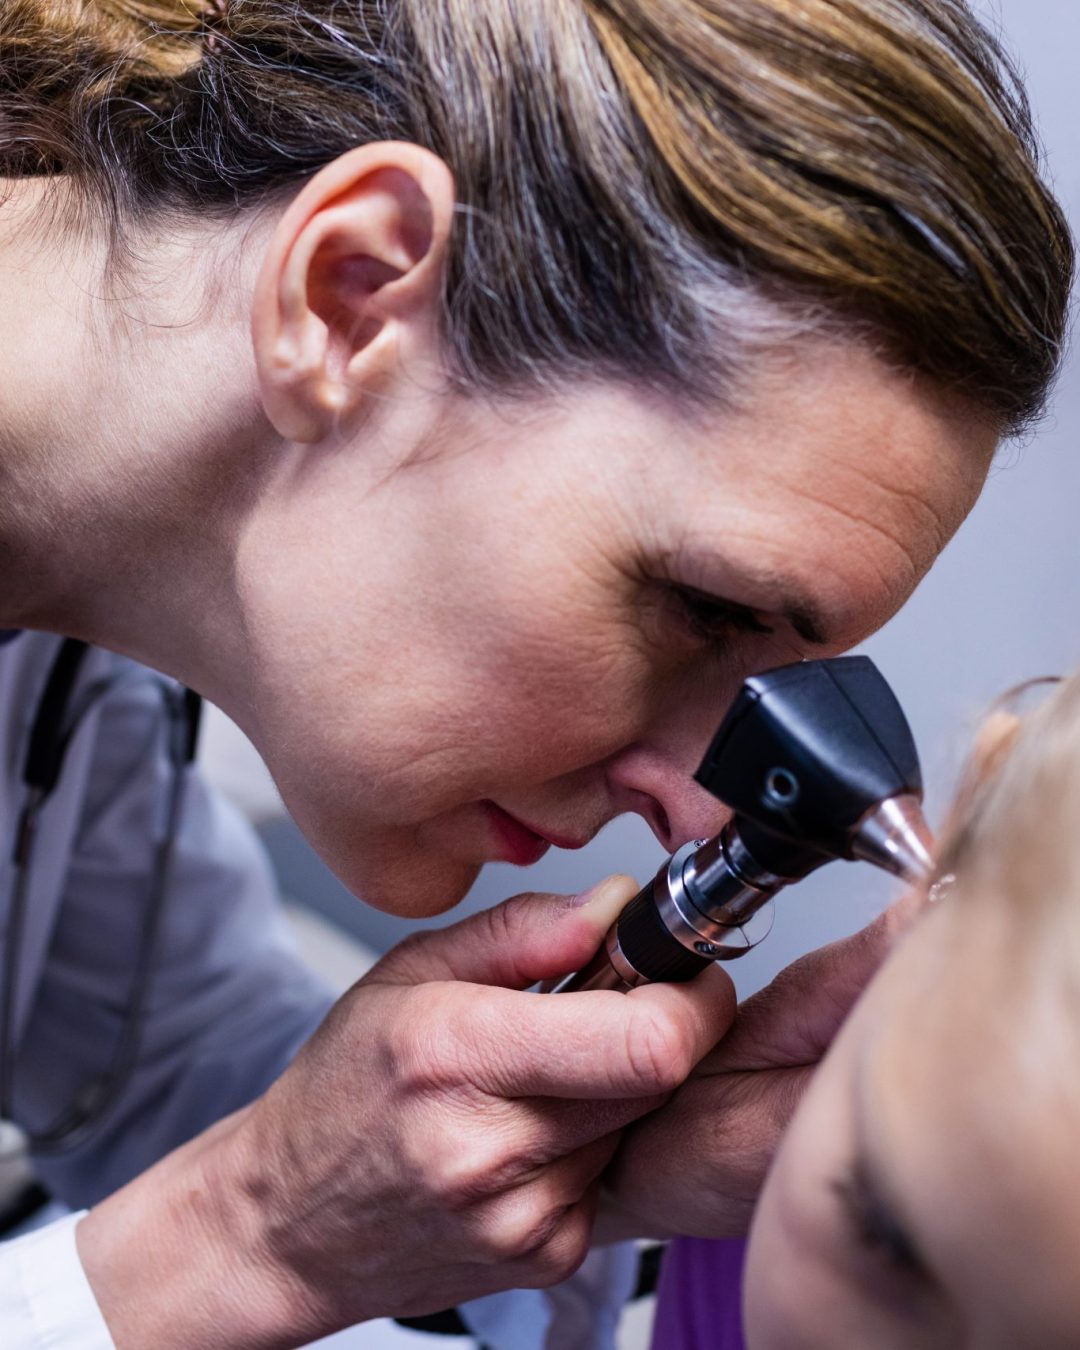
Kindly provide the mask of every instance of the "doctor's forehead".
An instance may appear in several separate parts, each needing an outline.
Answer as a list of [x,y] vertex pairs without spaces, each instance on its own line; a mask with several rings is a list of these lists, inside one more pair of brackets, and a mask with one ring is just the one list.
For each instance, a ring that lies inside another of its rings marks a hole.
[[669,407],[671,422],[652,464],[658,474],[685,473],[683,505],[723,517],[725,501],[745,512],[757,500],[774,508],[786,505],[810,514],[848,509],[932,535],[938,548],[951,536],[979,493],[999,438],[997,426],[968,397],[888,365],[862,345],[808,341],[794,348],[762,356],[747,378],[737,407]]
[[852,565],[862,559],[861,574],[878,571],[889,583],[894,604],[905,598],[952,536],[978,497],[998,442],[997,429],[975,413],[968,400],[893,371],[857,349],[832,379],[837,354],[826,349],[815,369],[802,362],[785,382],[767,375],[758,394],[735,414],[700,415],[686,421],[681,445],[661,471],[666,478],[673,462],[685,478],[654,484],[657,500],[664,500],[664,487],[674,492],[676,529],[665,542],[682,563],[720,568],[731,558],[753,559],[753,590],[791,597],[790,608],[812,611],[816,595],[832,586],[839,609],[864,607],[844,602]]

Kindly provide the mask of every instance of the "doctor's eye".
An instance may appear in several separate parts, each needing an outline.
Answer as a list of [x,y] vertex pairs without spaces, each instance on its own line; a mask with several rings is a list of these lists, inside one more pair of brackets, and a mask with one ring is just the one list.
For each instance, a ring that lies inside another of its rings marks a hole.
[[714,596],[690,586],[671,584],[666,587],[669,599],[678,620],[693,637],[700,641],[720,646],[740,634],[771,635],[775,630],[760,620],[754,611],[745,606]]

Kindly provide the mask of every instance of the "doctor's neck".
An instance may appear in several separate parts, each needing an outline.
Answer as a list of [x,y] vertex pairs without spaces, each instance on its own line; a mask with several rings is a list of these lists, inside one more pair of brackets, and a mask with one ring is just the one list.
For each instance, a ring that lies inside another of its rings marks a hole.
[[[242,617],[234,606],[235,545],[250,501],[281,456],[284,443],[262,412],[249,332],[250,294],[259,249],[247,247],[259,224],[190,223],[133,243],[139,254],[111,273],[107,240],[68,219],[59,181],[25,178],[0,185],[0,268],[4,277],[5,308],[0,331],[0,627],[33,628],[77,636],[130,655],[205,688],[207,673],[235,666],[221,659],[241,639]],[[211,644],[217,658],[204,661],[200,648]]]

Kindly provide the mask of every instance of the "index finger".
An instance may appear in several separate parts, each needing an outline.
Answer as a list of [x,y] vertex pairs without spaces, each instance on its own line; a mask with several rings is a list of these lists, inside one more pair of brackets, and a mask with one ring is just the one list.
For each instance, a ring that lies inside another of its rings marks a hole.
[[532,1096],[584,1099],[647,1097],[674,1091],[731,1025],[737,999],[729,976],[714,967],[687,984],[646,985],[627,994],[610,991],[587,991],[554,997],[497,989],[485,990],[486,996],[465,1006],[467,1057],[458,1063],[470,1082],[489,1094],[509,1098]]
[[884,914],[866,928],[857,933],[802,956],[779,973],[772,982],[746,1000],[739,1009],[730,1033],[698,1069],[705,1075],[814,1065],[819,1061],[856,1002],[888,954],[893,941],[893,930]]

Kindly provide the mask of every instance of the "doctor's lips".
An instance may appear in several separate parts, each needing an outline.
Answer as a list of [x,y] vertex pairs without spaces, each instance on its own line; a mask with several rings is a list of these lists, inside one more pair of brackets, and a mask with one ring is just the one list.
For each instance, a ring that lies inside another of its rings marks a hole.
[[589,839],[572,839],[550,833],[541,833],[517,819],[488,799],[481,804],[498,844],[498,860],[521,866],[528,866],[538,861],[551,846],[567,849],[582,848]]

